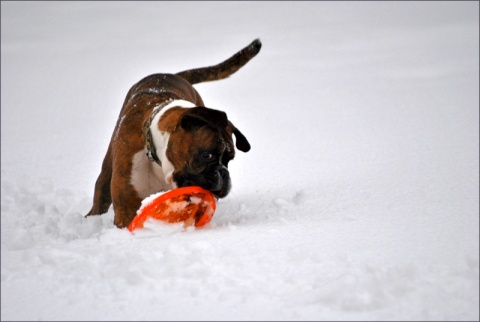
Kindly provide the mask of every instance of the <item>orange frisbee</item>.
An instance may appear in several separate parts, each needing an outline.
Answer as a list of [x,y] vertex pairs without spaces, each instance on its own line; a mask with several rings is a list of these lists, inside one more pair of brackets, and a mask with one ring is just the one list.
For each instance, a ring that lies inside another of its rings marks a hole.
[[139,228],[143,228],[144,223],[148,217],[170,223],[175,223],[184,222],[184,226],[193,226],[200,227],[208,223],[213,216],[216,208],[216,201],[214,195],[209,191],[197,186],[190,186],[174,189],[162,194],[146,202],[144,200],[136,216],[130,224],[128,228],[129,231]]

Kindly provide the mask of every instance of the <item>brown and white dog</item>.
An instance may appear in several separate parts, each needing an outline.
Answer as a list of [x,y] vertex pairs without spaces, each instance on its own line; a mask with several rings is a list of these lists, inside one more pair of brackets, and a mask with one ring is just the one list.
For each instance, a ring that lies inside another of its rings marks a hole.
[[261,42],[257,39],[230,58],[216,66],[194,69],[172,74],[154,74],[142,79],[129,90],[119,116],[107,151],[103,161],[101,172],[96,182],[92,208],[86,216],[105,214],[113,202],[114,215],[114,224],[120,228],[127,227],[134,218],[142,200],[154,193],[186,186],[199,186],[210,191],[218,198],[223,198],[229,193],[231,186],[228,164],[234,157],[235,153],[232,135],[235,135],[235,146],[241,151],[246,152],[250,150],[250,144],[242,133],[229,121],[225,112],[205,107],[201,97],[192,85],[203,82],[223,79],[231,75],[244,65],[260,51]]

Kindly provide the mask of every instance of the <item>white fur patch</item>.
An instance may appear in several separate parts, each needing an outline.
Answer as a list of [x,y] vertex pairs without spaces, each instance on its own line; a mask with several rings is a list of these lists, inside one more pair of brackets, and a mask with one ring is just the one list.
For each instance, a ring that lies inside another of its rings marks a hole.
[[164,176],[161,167],[157,164],[150,161],[146,154],[146,150],[141,150],[135,154],[132,161],[132,167],[131,180],[130,182],[137,192],[140,198],[143,199],[156,192],[172,189],[173,188],[165,183]]
[[158,125],[159,121],[166,111],[171,108],[176,107],[191,108],[197,106],[193,103],[185,100],[173,100],[163,108],[154,118],[151,123],[150,128],[152,135],[153,142],[156,149],[156,153],[161,162],[164,179],[166,184],[173,184],[173,173],[175,169],[173,165],[168,159],[166,155],[170,133],[158,130]]

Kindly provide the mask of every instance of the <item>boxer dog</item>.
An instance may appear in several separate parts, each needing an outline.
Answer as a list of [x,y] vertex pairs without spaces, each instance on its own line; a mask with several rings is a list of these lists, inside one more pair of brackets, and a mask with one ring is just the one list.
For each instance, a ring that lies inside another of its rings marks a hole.
[[155,193],[185,186],[199,186],[210,191],[218,198],[223,198],[229,193],[231,186],[228,164],[235,156],[233,134],[235,138],[235,145],[238,150],[245,152],[250,151],[250,145],[246,138],[227,117],[226,112],[205,107],[202,98],[192,85],[203,82],[223,79],[231,75],[253,58],[260,51],[261,42],[257,39],[227,60],[214,66],[183,71],[176,74],[155,74],[146,77],[131,87],[126,97],[111,138],[94,191],[93,205],[87,216],[105,214],[113,203],[114,223],[118,228],[128,227],[140,206],[143,199]]

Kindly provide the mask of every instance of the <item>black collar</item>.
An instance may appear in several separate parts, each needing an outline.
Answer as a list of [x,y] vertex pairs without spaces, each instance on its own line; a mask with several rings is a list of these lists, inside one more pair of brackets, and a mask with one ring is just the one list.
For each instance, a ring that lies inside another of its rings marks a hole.
[[152,134],[150,128],[152,122],[156,115],[168,104],[174,100],[170,99],[154,107],[150,116],[144,125],[144,133],[146,144],[146,154],[150,161],[154,162],[162,166],[162,164],[159,158],[156,153],[156,149],[153,140]]

